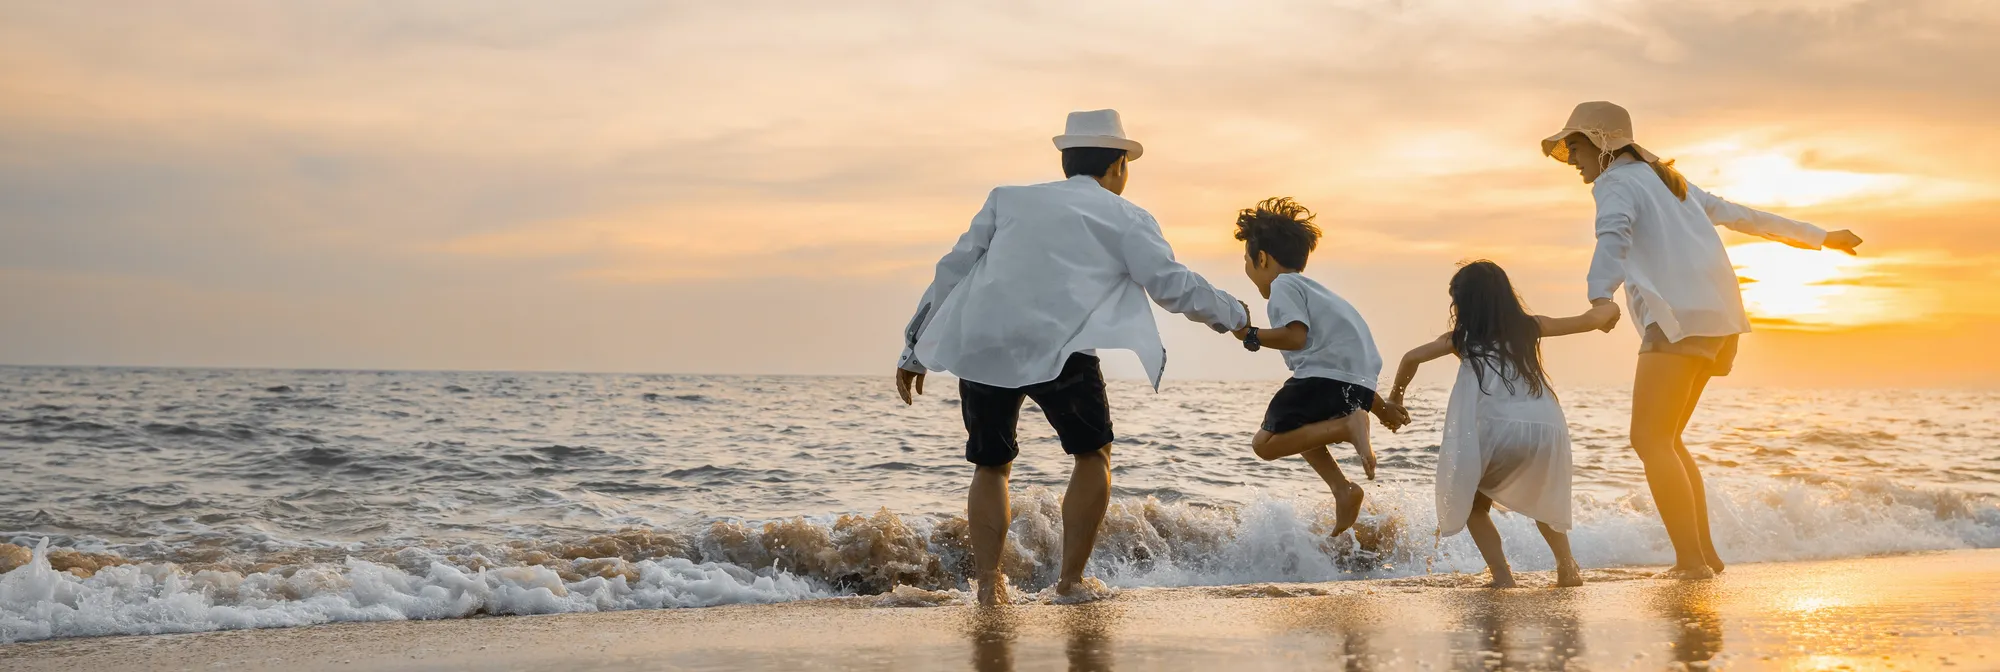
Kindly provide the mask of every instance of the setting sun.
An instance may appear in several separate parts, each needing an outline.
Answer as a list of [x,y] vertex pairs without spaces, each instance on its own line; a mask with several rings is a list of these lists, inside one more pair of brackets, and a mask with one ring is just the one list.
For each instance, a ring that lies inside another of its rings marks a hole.
[[1793,248],[1780,243],[1760,242],[1733,246],[1728,251],[1742,284],[1744,305],[1755,321],[1762,325],[1812,330],[1824,330],[1900,321],[1914,317],[1917,311],[1895,287],[1883,282],[1877,259]]

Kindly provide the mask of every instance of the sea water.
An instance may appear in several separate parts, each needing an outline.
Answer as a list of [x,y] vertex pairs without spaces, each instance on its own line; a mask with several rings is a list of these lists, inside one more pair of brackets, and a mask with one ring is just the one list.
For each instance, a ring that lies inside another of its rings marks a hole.
[[[950,379],[935,378],[914,406],[901,405],[888,378],[0,367],[0,587],[0,641],[382,620],[723,605],[877,594],[924,603],[965,590],[970,562],[962,504],[971,469],[961,458],[963,432]],[[1413,391],[1410,427],[1374,435],[1381,466],[1356,533],[1329,539],[1333,510],[1324,485],[1301,460],[1259,461],[1247,443],[1277,382],[1171,381],[1157,394],[1138,382],[1112,381],[1115,494],[1090,571],[1114,588],[1328,581],[1478,571],[1484,566],[1466,536],[1437,539],[1431,485],[1445,390]],[[1728,562],[1786,561],[2000,545],[2000,393],[1964,391],[1719,389],[1711,390],[1686,435],[1706,478],[1716,543]],[[1575,552],[1585,568],[1667,564],[1672,555],[1625,437],[1629,395],[1624,389],[1562,388],[1575,442]],[[1060,563],[1060,493],[1070,465],[1032,402],[1024,411],[1006,570],[1020,590],[1045,589]],[[1517,569],[1547,569],[1553,562],[1528,519],[1496,515]],[[1335,446],[1348,475],[1362,477],[1351,451]]]

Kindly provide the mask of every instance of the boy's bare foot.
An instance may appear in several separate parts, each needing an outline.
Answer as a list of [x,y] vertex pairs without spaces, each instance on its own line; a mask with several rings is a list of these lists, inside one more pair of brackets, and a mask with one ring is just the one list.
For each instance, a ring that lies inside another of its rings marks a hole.
[[1011,602],[1006,579],[1004,575],[997,575],[976,581],[976,596],[977,604],[984,606],[991,606]]
[[1336,517],[1336,526],[1329,536],[1336,537],[1350,529],[1357,521],[1365,496],[1365,492],[1362,487],[1351,482],[1347,482],[1334,490],[1337,508]]
[[1691,567],[1675,566],[1652,577],[1658,579],[1681,580],[1703,580],[1713,578],[1714,573],[1707,565],[1698,565]]
[[1356,411],[1346,416],[1349,441],[1355,448],[1364,469],[1366,478],[1371,481],[1375,480],[1377,463],[1370,438],[1369,414],[1363,411]]
[[1585,584],[1578,565],[1573,560],[1558,562],[1556,570],[1557,577],[1556,586],[1561,587],[1578,587]]

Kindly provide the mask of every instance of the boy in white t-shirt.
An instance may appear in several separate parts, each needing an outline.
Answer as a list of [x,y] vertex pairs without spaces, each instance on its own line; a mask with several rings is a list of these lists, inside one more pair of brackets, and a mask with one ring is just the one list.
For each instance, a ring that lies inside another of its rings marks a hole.
[[1343,442],[1354,445],[1368,479],[1374,480],[1376,460],[1369,442],[1366,411],[1377,415],[1386,428],[1397,429],[1408,422],[1407,412],[1375,394],[1376,381],[1383,365],[1366,323],[1350,303],[1301,273],[1320,235],[1309,210],[1288,198],[1273,198],[1239,212],[1235,238],[1246,243],[1245,272],[1268,301],[1269,329],[1248,326],[1234,333],[1251,352],[1266,347],[1281,350],[1293,375],[1273,397],[1251,447],[1265,461],[1300,454],[1331,488],[1337,502],[1336,537],[1356,522],[1365,493],[1362,488],[1345,477],[1326,446]]

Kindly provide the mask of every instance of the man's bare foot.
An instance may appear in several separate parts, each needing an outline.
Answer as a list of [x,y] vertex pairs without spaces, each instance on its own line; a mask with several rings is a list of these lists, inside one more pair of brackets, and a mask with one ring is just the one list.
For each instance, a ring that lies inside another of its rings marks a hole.
[[1358,485],[1348,481],[1334,491],[1337,507],[1336,526],[1329,536],[1336,537],[1350,529],[1357,521],[1366,492]]
[[1101,600],[1111,597],[1113,593],[1112,589],[1100,580],[1093,577],[1085,577],[1077,580],[1060,580],[1054,588],[1055,595],[1051,602],[1057,604],[1076,604]]
[[1005,575],[997,575],[976,581],[976,596],[977,604],[984,606],[991,606],[1012,602]]
[[1561,587],[1578,587],[1585,584],[1578,565],[1573,560],[1558,562],[1556,570],[1557,577],[1556,586]]
[[1707,565],[1698,565],[1691,567],[1675,566],[1652,577],[1658,579],[1681,580],[1703,580],[1713,578],[1714,573]]

